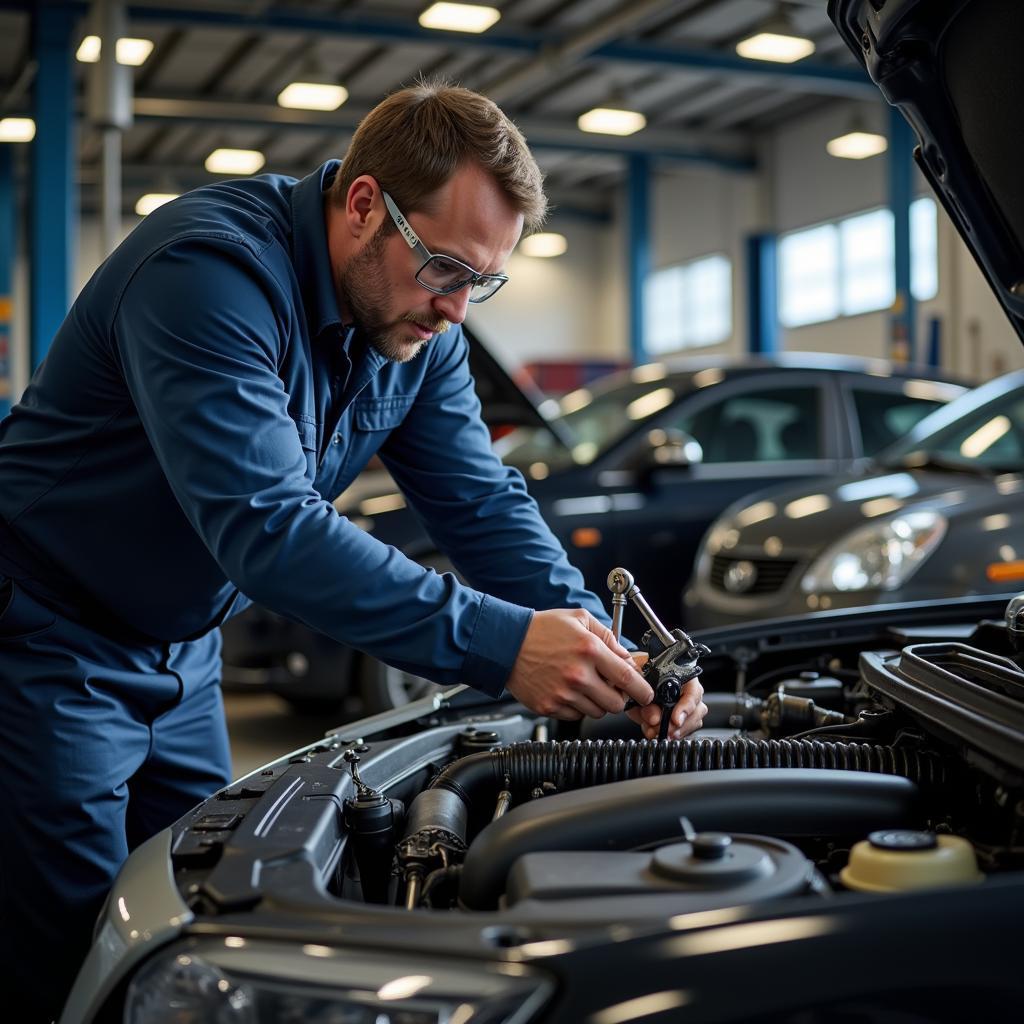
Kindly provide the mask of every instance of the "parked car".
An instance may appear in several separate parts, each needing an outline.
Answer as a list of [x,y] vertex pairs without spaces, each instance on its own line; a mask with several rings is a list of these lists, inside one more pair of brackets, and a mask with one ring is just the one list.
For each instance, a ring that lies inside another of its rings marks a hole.
[[880,453],[865,469],[793,487],[762,490],[727,509],[713,524],[702,543],[697,568],[686,594],[687,621],[699,628],[821,609],[849,607],[874,603],[1000,592],[1024,579],[1024,371],[1015,371],[972,391],[921,421],[907,437]]
[[[895,369],[885,362],[796,353],[768,359],[683,359],[640,366],[563,397],[556,415],[534,417],[495,443],[501,457],[521,470],[542,513],[593,591],[601,591],[610,565],[628,563],[646,583],[646,597],[658,606],[677,608],[702,535],[717,514],[732,501],[769,481],[800,480],[838,471],[903,434],[928,413],[965,390],[964,386],[925,368]],[[262,678],[299,707],[339,701],[356,686],[368,710],[382,710],[430,691],[430,683],[309,633],[306,628],[256,609],[225,627],[225,679]],[[363,474],[335,503],[340,512],[411,557],[440,571],[458,568],[435,546],[386,472]],[[502,394],[511,395],[514,385],[503,372]],[[488,376],[500,369],[493,362],[485,369]]]
[[1024,993],[1018,962],[1024,887],[1018,811],[1024,795],[1024,675],[1016,647],[1024,631],[1001,624],[1005,600],[988,597],[884,608],[705,633],[706,736],[680,742],[643,741],[624,715],[580,726],[546,722],[507,700],[495,702],[461,686],[340,728],[229,786],[131,854],[109,897],[92,948],[61,1018],[62,1024],[209,1022],[394,1024],[671,1021],[788,1024],[842,1020],[1017,1020]]

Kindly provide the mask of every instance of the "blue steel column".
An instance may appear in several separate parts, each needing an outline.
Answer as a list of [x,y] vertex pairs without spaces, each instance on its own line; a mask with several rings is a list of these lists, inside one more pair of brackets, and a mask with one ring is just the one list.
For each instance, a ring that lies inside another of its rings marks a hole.
[[910,210],[912,197],[914,168],[913,153],[915,138],[911,128],[897,108],[890,109],[888,158],[889,186],[889,203],[894,219],[894,252],[895,300],[890,321],[889,357],[912,362],[916,361],[916,326],[915,305],[911,291]]
[[33,51],[37,66],[34,89],[35,138],[33,143],[30,194],[30,347],[32,368],[42,361],[71,303],[75,205],[74,147],[75,127],[72,32],[76,21],[73,6],[62,2],[40,2],[32,8]]
[[748,236],[746,242],[746,258],[748,317],[747,347],[750,354],[774,354],[779,348],[777,281],[777,236],[771,233],[760,233]]
[[12,375],[11,358],[13,307],[13,269],[16,242],[15,229],[16,198],[14,184],[12,145],[0,143],[0,419],[10,411],[12,400]]
[[627,232],[628,302],[628,321],[631,352],[634,364],[642,364],[646,359],[644,301],[645,285],[650,269],[650,170],[648,157],[640,153],[629,156]]

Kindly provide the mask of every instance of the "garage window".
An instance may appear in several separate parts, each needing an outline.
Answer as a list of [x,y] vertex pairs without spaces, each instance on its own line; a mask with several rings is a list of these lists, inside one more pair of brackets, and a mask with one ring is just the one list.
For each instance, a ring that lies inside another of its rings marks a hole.
[[649,276],[645,290],[645,345],[648,355],[658,355],[678,350],[716,344],[728,340],[732,333],[732,262],[724,255],[716,254],[658,270]]
[[[893,259],[894,245],[892,212],[883,207],[782,236],[779,245],[779,301],[780,321],[784,327],[795,327],[888,308],[892,305],[895,295]],[[937,214],[934,200],[923,196],[910,206],[911,292],[916,300],[923,301],[934,297],[937,292]]]

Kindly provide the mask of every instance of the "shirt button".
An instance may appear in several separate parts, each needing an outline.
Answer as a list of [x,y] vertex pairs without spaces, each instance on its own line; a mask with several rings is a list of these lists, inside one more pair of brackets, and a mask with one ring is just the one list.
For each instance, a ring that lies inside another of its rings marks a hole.
[[333,445],[339,445],[342,439],[340,433],[334,433],[332,440]]

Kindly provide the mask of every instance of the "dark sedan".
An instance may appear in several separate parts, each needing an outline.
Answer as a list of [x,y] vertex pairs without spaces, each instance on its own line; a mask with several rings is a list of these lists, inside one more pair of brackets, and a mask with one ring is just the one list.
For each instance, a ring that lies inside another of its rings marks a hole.
[[715,522],[703,543],[693,584],[686,593],[687,618],[696,628],[815,610],[969,594],[997,593],[1024,581],[1024,371],[1017,371],[977,389],[924,419],[905,439],[884,451],[868,469],[797,487],[771,488],[732,506]]
[[[765,483],[801,480],[839,471],[886,446],[940,405],[965,391],[960,384],[935,379],[933,370],[893,369],[888,363],[809,354],[753,360],[683,360],[649,364],[606,378],[599,386],[570,393],[540,417],[499,440],[495,446],[506,462],[520,468],[546,519],[593,590],[603,594],[609,565],[630,564],[645,583],[645,595],[658,607],[677,608],[703,532],[725,506]],[[354,676],[368,708],[378,711],[423,691],[424,682],[364,657],[354,662],[352,652],[290,623],[254,611],[226,628],[226,680],[242,674],[258,678],[272,664],[268,682],[293,703],[342,697]],[[366,473],[334,503],[340,512],[413,558],[441,570],[459,568],[434,546],[386,472]]]

